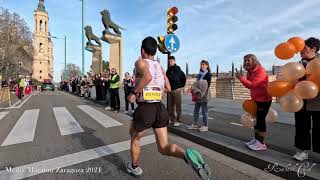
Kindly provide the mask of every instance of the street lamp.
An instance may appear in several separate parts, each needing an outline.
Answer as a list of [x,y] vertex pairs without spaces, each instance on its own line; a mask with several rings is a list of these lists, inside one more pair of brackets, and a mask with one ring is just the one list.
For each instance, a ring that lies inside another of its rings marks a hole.
[[84,54],[84,0],[80,0],[82,3],[82,25],[81,29],[82,33],[82,72],[81,70],[82,74],[82,77],[84,77],[84,63],[85,59]]
[[64,47],[65,45],[64,52],[64,79],[68,78],[65,76],[67,76],[66,71],[66,36],[65,34],[64,38],[60,38],[55,36],[49,36],[55,39],[64,39]]

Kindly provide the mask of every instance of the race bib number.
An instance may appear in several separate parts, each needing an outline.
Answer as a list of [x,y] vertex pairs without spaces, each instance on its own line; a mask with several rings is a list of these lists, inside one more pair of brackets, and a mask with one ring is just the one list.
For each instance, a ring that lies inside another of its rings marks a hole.
[[143,96],[144,100],[151,101],[161,101],[162,99],[162,95],[161,88],[159,87],[147,87],[143,89]]

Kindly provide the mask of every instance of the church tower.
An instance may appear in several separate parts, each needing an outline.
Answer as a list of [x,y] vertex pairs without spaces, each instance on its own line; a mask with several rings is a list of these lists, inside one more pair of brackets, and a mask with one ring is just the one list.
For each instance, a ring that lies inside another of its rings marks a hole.
[[37,8],[34,12],[35,27],[34,32],[34,53],[33,70],[32,77],[42,82],[45,80],[52,80],[53,78],[53,53],[52,49],[53,47],[51,39],[51,37],[48,26],[49,18],[48,13],[45,9],[44,2],[44,0],[39,0],[39,2]]

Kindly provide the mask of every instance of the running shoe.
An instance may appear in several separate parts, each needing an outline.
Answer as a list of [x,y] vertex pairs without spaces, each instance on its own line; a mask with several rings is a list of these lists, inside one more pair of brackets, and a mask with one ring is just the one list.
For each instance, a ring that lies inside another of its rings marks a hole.
[[134,168],[132,167],[132,163],[127,163],[126,169],[128,173],[129,172],[131,174],[136,175],[134,176],[138,176],[142,175],[143,172],[141,168],[139,167]]
[[198,175],[202,180],[210,180],[212,175],[211,170],[208,165],[209,164],[205,163],[200,152],[198,150],[190,148],[187,148],[186,151],[186,155],[185,153],[186,158]]

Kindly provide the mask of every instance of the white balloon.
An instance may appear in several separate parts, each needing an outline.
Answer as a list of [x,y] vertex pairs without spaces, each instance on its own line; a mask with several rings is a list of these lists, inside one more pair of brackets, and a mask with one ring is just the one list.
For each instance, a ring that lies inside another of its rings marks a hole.
[[297,80],[304,76],[305,74],[305,69],[303,65],[301,63],[297,62],[290,62],[286,64],[281,68],[281,78],[283,78],[289,81],[292,81]]
[[295,94],[303,99],[311,99],[315,98],[318,94],[319,90],[317,85],[314,82],[305,80],[306,81],[301,81],[296,84],[294,90]]
[[267,114],[266,118],[266,122],[269,123],[273,123],[277,121],[279,117],[278,112],[272,108],[270,106],[270,108]]
[[297,112],[303,108],[303,99],[299,97],[295,94],[294,90],[291,90],[285,95],[279,98],[279,102],[280,106],[284,111],[289,112]]
[[244,128],[245,127],[250,128],[255,126],[256,122],[256,119],[253,118],[251,114],[247,112],[248,113],[243,114],[240,119],[240,121]]

